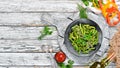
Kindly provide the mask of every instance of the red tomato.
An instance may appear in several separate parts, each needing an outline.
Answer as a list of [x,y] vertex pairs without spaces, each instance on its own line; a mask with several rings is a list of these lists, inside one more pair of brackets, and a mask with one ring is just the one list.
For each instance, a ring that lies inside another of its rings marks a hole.
[[61,63],[65,61],[66,57],[65,53],[64,53],[60,51],[56,53],[54,59],[55,57],[55,60],[59,63]]

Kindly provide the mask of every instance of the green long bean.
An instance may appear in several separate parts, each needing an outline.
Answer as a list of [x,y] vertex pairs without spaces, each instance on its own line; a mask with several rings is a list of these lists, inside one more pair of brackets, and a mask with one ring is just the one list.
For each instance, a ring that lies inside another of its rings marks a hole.
[[98,41],[98,34],[99,34],[95,27],[88,24],[78,24],[80,25],[76,25],[72,27],[72,30],[69,36],[69,40],[70,40],[73,47],[78,53],[88,54],[90,51],[94,50],[96,45],[97,45]]

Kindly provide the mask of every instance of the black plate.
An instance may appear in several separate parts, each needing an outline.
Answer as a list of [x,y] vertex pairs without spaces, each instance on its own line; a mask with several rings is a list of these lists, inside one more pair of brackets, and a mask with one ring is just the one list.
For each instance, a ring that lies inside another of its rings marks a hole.
[[[90,56],[97,52],[101,46],[102,40],[103,37],[102,32],[99,26],[98,25],[98,24],[91,20],[87,19],[79,19],[74,21],[70,24],[69,24],[65,32],[64,39],[64,43],[66,46],[66,47],[70,53],[71,53],[78,56]],[[71,28],[76,25],[78,25],[79,24],[88,24],[95,27],[98,32],[99,32],[99,39],[98,43],[95,47],[95,50],[92,51],[87,54],[80,54],[82,53],[79,54],[75,51],[69,39],[69,35],[71,31]]]

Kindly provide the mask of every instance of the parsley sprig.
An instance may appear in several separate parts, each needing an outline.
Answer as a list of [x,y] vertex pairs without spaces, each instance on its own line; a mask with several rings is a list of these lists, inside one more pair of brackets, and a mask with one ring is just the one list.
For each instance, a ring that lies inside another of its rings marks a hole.
[[70,60],[69,59],[67,65],[64,63],[58,63],[58,66],[61,68],[73,68],[74,61]]
[[45,36],[50,35],[53,33],[52,29],[47,26],[45,26],[43,30],[39,32],[42,34],[38,37],[38,40],[40,40],[44,38]]

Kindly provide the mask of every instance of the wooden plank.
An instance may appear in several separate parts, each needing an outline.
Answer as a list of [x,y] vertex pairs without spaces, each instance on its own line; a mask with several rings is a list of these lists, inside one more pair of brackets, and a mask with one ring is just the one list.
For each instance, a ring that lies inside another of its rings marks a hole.
[[68,17],[72,17],[70,18],[74,19],[78,18],[78,13],[0,13],[0,25],[14,25],[29,24],[47,24],[48,22],[53,23],[57,25],[58,23],[58,25],[64,23],[68,24],[66,23],[68,22],[72,22],[66,18]]
[[57,26],[58,29],[60,34],[63,35],[65,30],[68,24],[69,25],[72,21],[66,18],[69,17],[73,19],[74,20],[79,18],[78,13],[0,13],[0,24],[1,26],[6,25],[20,25],[27,24],[31,25],[36,24],[36,25],[51,24]]
[[80,1],[78,0],[39,0],[42,1]]
[[45,52],[43,48],[42,50],[42,46],[45,45],[52,46],[53,52],[55,52],[59,50],[59,46],[57,40],[40,40],[42,41],[36,40],[0,40],[0,53],[7,53],[5,52],[10,53],[36,53]]
[[21,24],[25,24],[26,22],[26,24],[33,23],[40,23],[40,16],[41,16],[38,12],[37,14],[33,13],[26,13],[28,14],[20,13],[0,13],[0,24],[3,25],[7,25],[5,24],[10,25],[12,25],[17,24],[17,25]]
[[73,0],[70,1],[66,0],[67,1],[63,0],[56,0],[58,1],[52,0],[54,1],[50,0],[52,1],[48,0],[43,0],[45,1],[41,0],[35,0],[37,1],[31,0],[10,0],[12,1],[8,0],[3,0],[5,1],[1,0],[0,1],[0,12],[4,13],[5,12],[9,12],[7,13],[11,12],[9,13],[24,12],[37,12],[35,11],[39,12],[37,11],[42,12],[48,11],[46,12],[50,11],[51,12],[72,12],[76,11],[76,5],[77,7],[76,3],[78,3],[78,0],[73,1]]
[[[40,35],[41,34],[40,31],[42,31],[44,27],[16,27],[10,26],[12,27],[3,26],[5,27],[0,27],[0,39],[13,39],[17,40],[22,39],[22,40],[29,39],[33,39],[31,40],[35,39],[39,39],[38,38]],[[53,32],[52,35],[49,35],[44,38],[46,39],[57,39],[57,32],[55,28],[53,27],[50,28],[54,31]]]
[[[45,67],[43,66],[48,67],[49,66],[50,68],[51,62],[50,60],[52,59],[48,58],[49,56],[49,54],[45,53],[0,53],[0,58],[1,62],[0,60],[0,66],[13,67],[19,67],[17,68],[21,67],[19,68],[26,67],[35,67],[33,66],[40,67]],[[84,67],[79,65],[79,64],[74,63],[74,66],[77,67]],[[114,66],[113,64],[112,66]],[[54,57],[54,54],[53,55]]]
[[1,68],[8,68],[6,67],[0,67]]
[[[47,11],[54,12],[74,12],[78,9],[76,8],[77,6],[78,1],[43,1],[35,0],[37,1],[31,0],[24,0],[22,4],[22,6],[21,10],[24,11],[36,11],[43,12]],[[49,7],[48,8],[48,6],[49,6]]]
[[50,63],[50,59],[46,57],[48,57],[48,54],[42,53],[0,53],[0,58],[1,62],[0,60],[0,66],[34,66],[35,65],[42,66],[47,65],[45,66],[50,65],[52,65]]
[[1,31],[0,36],[0,46],[1,44],[0,48],[0,52],[3,52],[1,53],[6,52],[8,53],[13,52],[11,53],[16,52],[28,52],[26,53],[31,52],[43,52],[41,49],[41,45],[50,45],[54,46],[54,50],[57,46],[58,48],[57,35],[58,35],[56,30],[55,27],[50,26],[50,27],[53,31],[52,35],[47,36],[43,39],[47,39],[45,40],[38,41],[37,39],[40,35],[40,31],[44,28],[42,27],[33,27],[17,26],[1,26],[0,29],[0,33]]
[[28,67],[29,68],[30,66],[30,68],[34,66],[37,67],[44,67],[45,65],[45,67],[49,66],[50,68],[51,62],[49,58],[46,58],[50,55],[43,53],[0,53],[0,58],[1,62],[0,60],[0,66],[4,66],[12,68],[16,67],[15,68],[19,67],[17,68],[21,67],[19,68],[25,68],[23,67],[27,68]]
[[0,0],[0,12],[17,12],[21,10],[21,6],[22,0]]
[[[52,68],[50,67],[8,67],[11,68]],[[76,67],[76,66],[73,68],[90,68],[87,66],[83,67],[81,66]],[[105,68],[115,68],[115,66],[108,66]]]
[[11,68],[52,68],[50,67],[43,67],[36,66],[32,67],[8,67]]
[[0,46],[1,44],[0,48],[0,52],[4,53],[5,52],[9,53],[12,52],[12,53],[15,52],[28,52],[26,53],[31,52],[43,52],[41,48],[42,45],[48,45],[53,46],[53,49],[55,49],[59,47],[57,40],[57,37],[58,35],[56,30],[55,27],[50,26],[50,27],[53,31],[52,35],[49,35],[44,38],[41,41],[37,40],[40,35],[40,31],[44,28],[42,27],[29,27],[17,26],[19,27],[15,26],[17,27],[13,26],[1,26],[0,29],[0,33],[1,31],[0,36]]

